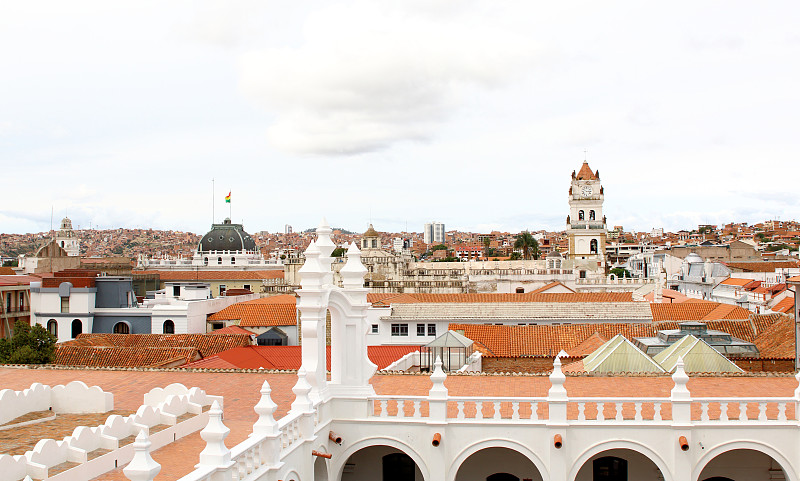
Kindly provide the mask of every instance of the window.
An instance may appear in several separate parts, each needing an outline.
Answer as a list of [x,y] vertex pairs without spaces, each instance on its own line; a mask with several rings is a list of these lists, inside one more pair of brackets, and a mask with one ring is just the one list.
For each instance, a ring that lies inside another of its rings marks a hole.
[[427,327],[427,332],[428,336],[436,336],[436,325],[434,324],[428,324]]
[[583,210],[580,210],[578,214],[578,219],[580,220],[584,220],[585,217],[584,212]]
[[78,337],[78,335],[82,333],[82,322],[78,319],[74,319],[71,324],[71,332],[72,336],[70,337],[74,338]]
[[391,324],[391,335],[394,336],[408,336],[408,324]]
[[209,263],[209,259],[208,257],[204,257],[204,265],[206,265],[206,267]]
[[595,212],[594,210],[590,210],[589,213],[589,220],[595,220]]
[[230,263],[233,265],[235,265],[235,257],[231,257]]
[[219,295],[222,296],[225,294],[226,290],[226,285],[219,285]]
[[7,302],[6,303],[6,311],[10,311],[11,310],[12,298],[12,294],[10,293],[8,293],[6,297]]
[[244,283],[243,288],[247,290],[251,290],[251,285],[249,284],[245,284]]
[[524,287],[517,287],[515,290],[516,293],[524,293]]
[[49,333],[56,337],[58,336],[58,324],[56,320],[54,319],[50,319],[47,323],[47,329]]
[[222,257],[218,257],[217,261],[219,266],[220,265],[222,264]]
[[179,297],[180,295],[180,287],[179,285],[175,285],[174,287],[173,285],[173,296],[175,297]]
[[426,328],[425,324],[417,324],[417,336],[425,336],[426,331],[425,326]]
[[175,328],[174,323],[172,320],[168,319],[164,321],[162,331],[165,334],[174,334],[175,332]]
[[580,272],[579,270],[579,278],[584,279],[586,278],[586,271],[581,270]]
[[24,292],[19,292],[19,302],[18,306],[20,311],[26,310],[24,308]]
[[593,254],[597,254],[598,252],[598,243],[596,239],[592,239],[590,243],[590,253]]
[[61,300],[61,312],[64,313],[68,313],[69,311],[69,297],[62,297]]
[[113,332],[115,334],[129,334],[130,332],[130,326],[125,322],[119,322],[114,325]]
[[213,323],[212,325],[212,329],[215,330],[221,329],[224,328],[224,323]]
[[372,248],[377,248],[377,240],[373,239],[372,242]]
[[374,334],[378,334],[379,332],[379,324],[372,324],[371,327],[371,333]]

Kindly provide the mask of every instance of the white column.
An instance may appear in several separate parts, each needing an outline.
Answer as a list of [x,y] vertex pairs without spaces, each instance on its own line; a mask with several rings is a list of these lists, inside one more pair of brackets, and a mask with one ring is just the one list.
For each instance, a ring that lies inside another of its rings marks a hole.
[[312,389],[312,395],[318,397],[320,391],[324,390],[327,380],[326,357],[326,319],[327,305],[325,301],[331,286],[323,287],[323,283],[325,276],[325,268],[320,262],[320,251],[313,241],[305,252],[305,263],[299,271],[301,278],[301,289],[297,290],[299,297],[297,303],[297,308],[300,314],[300,318],[302,341],[302,364],[307,374],[307,379]]
[[230,429],[225,426],[222,420],[222,410],[215,399],[209,411],[209,420],[207,426],[201,431],[200,436],[207,443],[199,457],[199,464],[195,467],[213,467],[218,470],[210,477],[214,481],[230,481],[232,478],[232,468],[234,464],[231,458],[231,453],[225,444],[224,440],[230,434]]

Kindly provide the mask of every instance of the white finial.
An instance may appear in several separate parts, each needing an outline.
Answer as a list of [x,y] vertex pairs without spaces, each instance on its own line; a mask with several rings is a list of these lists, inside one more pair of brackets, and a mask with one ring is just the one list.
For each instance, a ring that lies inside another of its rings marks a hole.
[[313,407],[309,394],[311,390],[311,386],[308,382],[306,378],[307,373],[305,368],[301,366],[297,373],[298,377],[298,380],[292,390],[295,395],[295,399],[291,406],[291,411],[304,412],[311,412]]
[[[149,450],[151,442],[143,429],[136,437],[133,444],[134,454],[131,461],[123,470],[124,475],[131,481],[152,481],[161,469],[161,465],[153,460],[150,454]],[[31,479],[26,476],[26,480]]]
[[277,423],[274,418],[274,413],[277,408],[277,404],[271,398],[271,388],[267,380],[265,380],[260,391],[261,395],[259,402],[254,406],[254,411],[260,416],[253,427],[253,434],[264,435],[277,434],[278,430]]
[[326,269],[320,261],[320,252],[317,247],[316,242],[312,241],[304,253],[305,261],[303,265],[299,270],[301,277],[301,287],[317,287],[321,285]]
[[446,399],[448,391],[444,385],[447,375],[442,368],[442,362],[440,357],[437,354],[434,365],[434,370],[430,377],[433,384],[429,392],[429,397],[432,399]]
[[690,399],[690,394],[687,385],[689,378],[685,371],[685,364],[681,355],[679,356],[674,374],[671,376],[675,384],[671,392],[672,399]]
[[323,218],[319,226],[316,230],[317,237],[316,242],[317,247],[319,250],[322,258],[330,257],[331,253],[335,250],[336,246],[332,241],[330,236],[332,232],[325,218]]
[[200,465],[209,466],[221,466],[225,465],[231,461],[231,453],[224,442],[225,438],[229,435],[230,429],[225,426],[222,420],[222,410],[215,399],[209,411],[209,420],[207,426],[200,432],[201,438],[208,443],[200,454]]
[[347,250],[346,257],[347,260],[345,266],[339,271],[342,278],[343,286],[345,289],[352,288],[364,288],[364,277],[367,272],[366,268],[361,261],[361,253],[356,244],[356,242],[352,242]]
[[561,369],[562,364],[560,358],[561,357],[556,357],[553,364],[554,368],[552,373],[550,374],[549,379],[551,383],[551,387],[548,392],[548,397],[552,400],[567,400],[567,393],[564,384],[566,380],[566,377]]

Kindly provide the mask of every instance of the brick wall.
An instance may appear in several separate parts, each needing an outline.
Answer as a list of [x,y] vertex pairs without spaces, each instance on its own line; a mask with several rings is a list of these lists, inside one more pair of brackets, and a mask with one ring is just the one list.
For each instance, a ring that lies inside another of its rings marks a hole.
[[[482,371],[493,373],[516,372],[524,372],[529,373],[546,372],[552,370],[554,360],[554,356],[527,356],[523,357],[482,357]],[[562,364],[566,365],[584,358],[581,356],[562,358]]]
[[788,358],[743,358],[741,359],[731,359],[736,365],[748,372],[794,372],[794,359]]

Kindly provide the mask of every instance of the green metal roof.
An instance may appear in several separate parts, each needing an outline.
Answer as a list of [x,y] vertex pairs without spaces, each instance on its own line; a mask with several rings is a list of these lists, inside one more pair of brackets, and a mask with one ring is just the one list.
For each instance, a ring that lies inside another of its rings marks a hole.
[[743,370],[701,339],[695,337],[691,335],[687,335],[664,350],[654,356],[654,360],[658,362],[666,371],[671,372],[675,370],[679,356],[683,358],[686,372],[743,372]]
[[619,333],[583,360],[584,368],[587,372],[652,372],[663,373],[664,369],[650,357],[639,349]]

